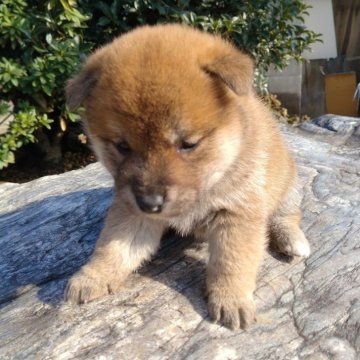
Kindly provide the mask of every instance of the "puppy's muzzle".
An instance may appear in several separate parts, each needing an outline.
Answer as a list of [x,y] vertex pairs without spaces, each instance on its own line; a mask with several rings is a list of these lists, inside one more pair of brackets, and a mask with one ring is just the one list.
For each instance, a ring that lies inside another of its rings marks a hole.
[[160,213],[162,210],[164,202],[164,198],[163,196],[158,194],[153,194],[155,195],[139,195],[135,196],[136,202],[139,207],[143,212],[148,213]]

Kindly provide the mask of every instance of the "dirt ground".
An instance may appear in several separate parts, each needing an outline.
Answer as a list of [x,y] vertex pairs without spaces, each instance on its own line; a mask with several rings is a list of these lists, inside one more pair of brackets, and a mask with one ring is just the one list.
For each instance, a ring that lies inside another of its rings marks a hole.
[[61,161],[56,163],[52,162],[45,162],[38,159],[35,155],[31,158],[31,152],[29,155],[4,169],[0,171],[0,182],[8,182],[23,183],[45,176],[59,174],[84,167],[87,165],[96,161],[95,155],[89,149],[81,149],[80,151],[72,152],[68,151],[64,153]]

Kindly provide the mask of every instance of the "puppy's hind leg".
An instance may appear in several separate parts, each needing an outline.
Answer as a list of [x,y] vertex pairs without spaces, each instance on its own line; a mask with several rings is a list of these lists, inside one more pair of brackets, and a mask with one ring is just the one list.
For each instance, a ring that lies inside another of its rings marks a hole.
[[270,246],[279,252],[291,256],[308,257],[310,254],[310,247],[309,243],[300,227],[301,213],[299,208],[300,198],[296,190],[291,190],[291,191],[285,200],[272,216],[269,224]]

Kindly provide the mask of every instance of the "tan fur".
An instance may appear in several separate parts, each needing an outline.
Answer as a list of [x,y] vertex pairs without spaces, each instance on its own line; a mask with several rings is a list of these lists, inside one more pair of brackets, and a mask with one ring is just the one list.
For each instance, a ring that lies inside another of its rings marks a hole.
[[[166,25],[153,27],[142,27],[119,38],[90,56],[79,75],[69,82],[67,89],[67,100],[70,107],[85,106],[83,121],[96,153],[115,179],[115,198],[91,260],[69,282],[65,296],[71,302],[86,302],[118,290],[127,275],[137,268],[157,250],[161,236],[167,227],[172,226],[181,234],[192,233],[209,241],[209,258],[207,281],[209,313],[214,320],[220,320],[230,328],[246,327],[254,321],[255,311],[253,296],[258,268],[270,233],[272,243],[281,251],[291,255],[309,255],[309,245],[299,226],[299,199],[295,192],[296,178],[295,167],[270,113],[252,91],[253,65],[249,57],[219,38],[177,25]],[[145,213],[139,209],[135,195],[161,194],[166,197],[161,213]],[[200,142],[197,147],[189,151],[183,151],[180,144]],[[115,145],[126,142],[130,146],[127,154],[119,152]]]

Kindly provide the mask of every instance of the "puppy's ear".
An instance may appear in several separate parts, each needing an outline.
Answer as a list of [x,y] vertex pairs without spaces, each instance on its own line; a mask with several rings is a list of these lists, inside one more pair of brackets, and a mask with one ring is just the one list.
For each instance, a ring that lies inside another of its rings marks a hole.
[[79,107],[87,97],[95,86],[98,80],[100,71],[98,66],[89,65],[85,65],[85,66],[81,72],[74,78],[69,80],[67,84],[65,92],[66,98],[66,102],[71,112],[72,111]]
[[254,65],[252,59],[247,55],[235,49],[231,49],[227,54],[219,54],[213,58],[213,61],[203,65],[202,69],[213,78],[220,80],[228,86],[232,91],[238,95],[246,95],[251,91],[253,84]]

